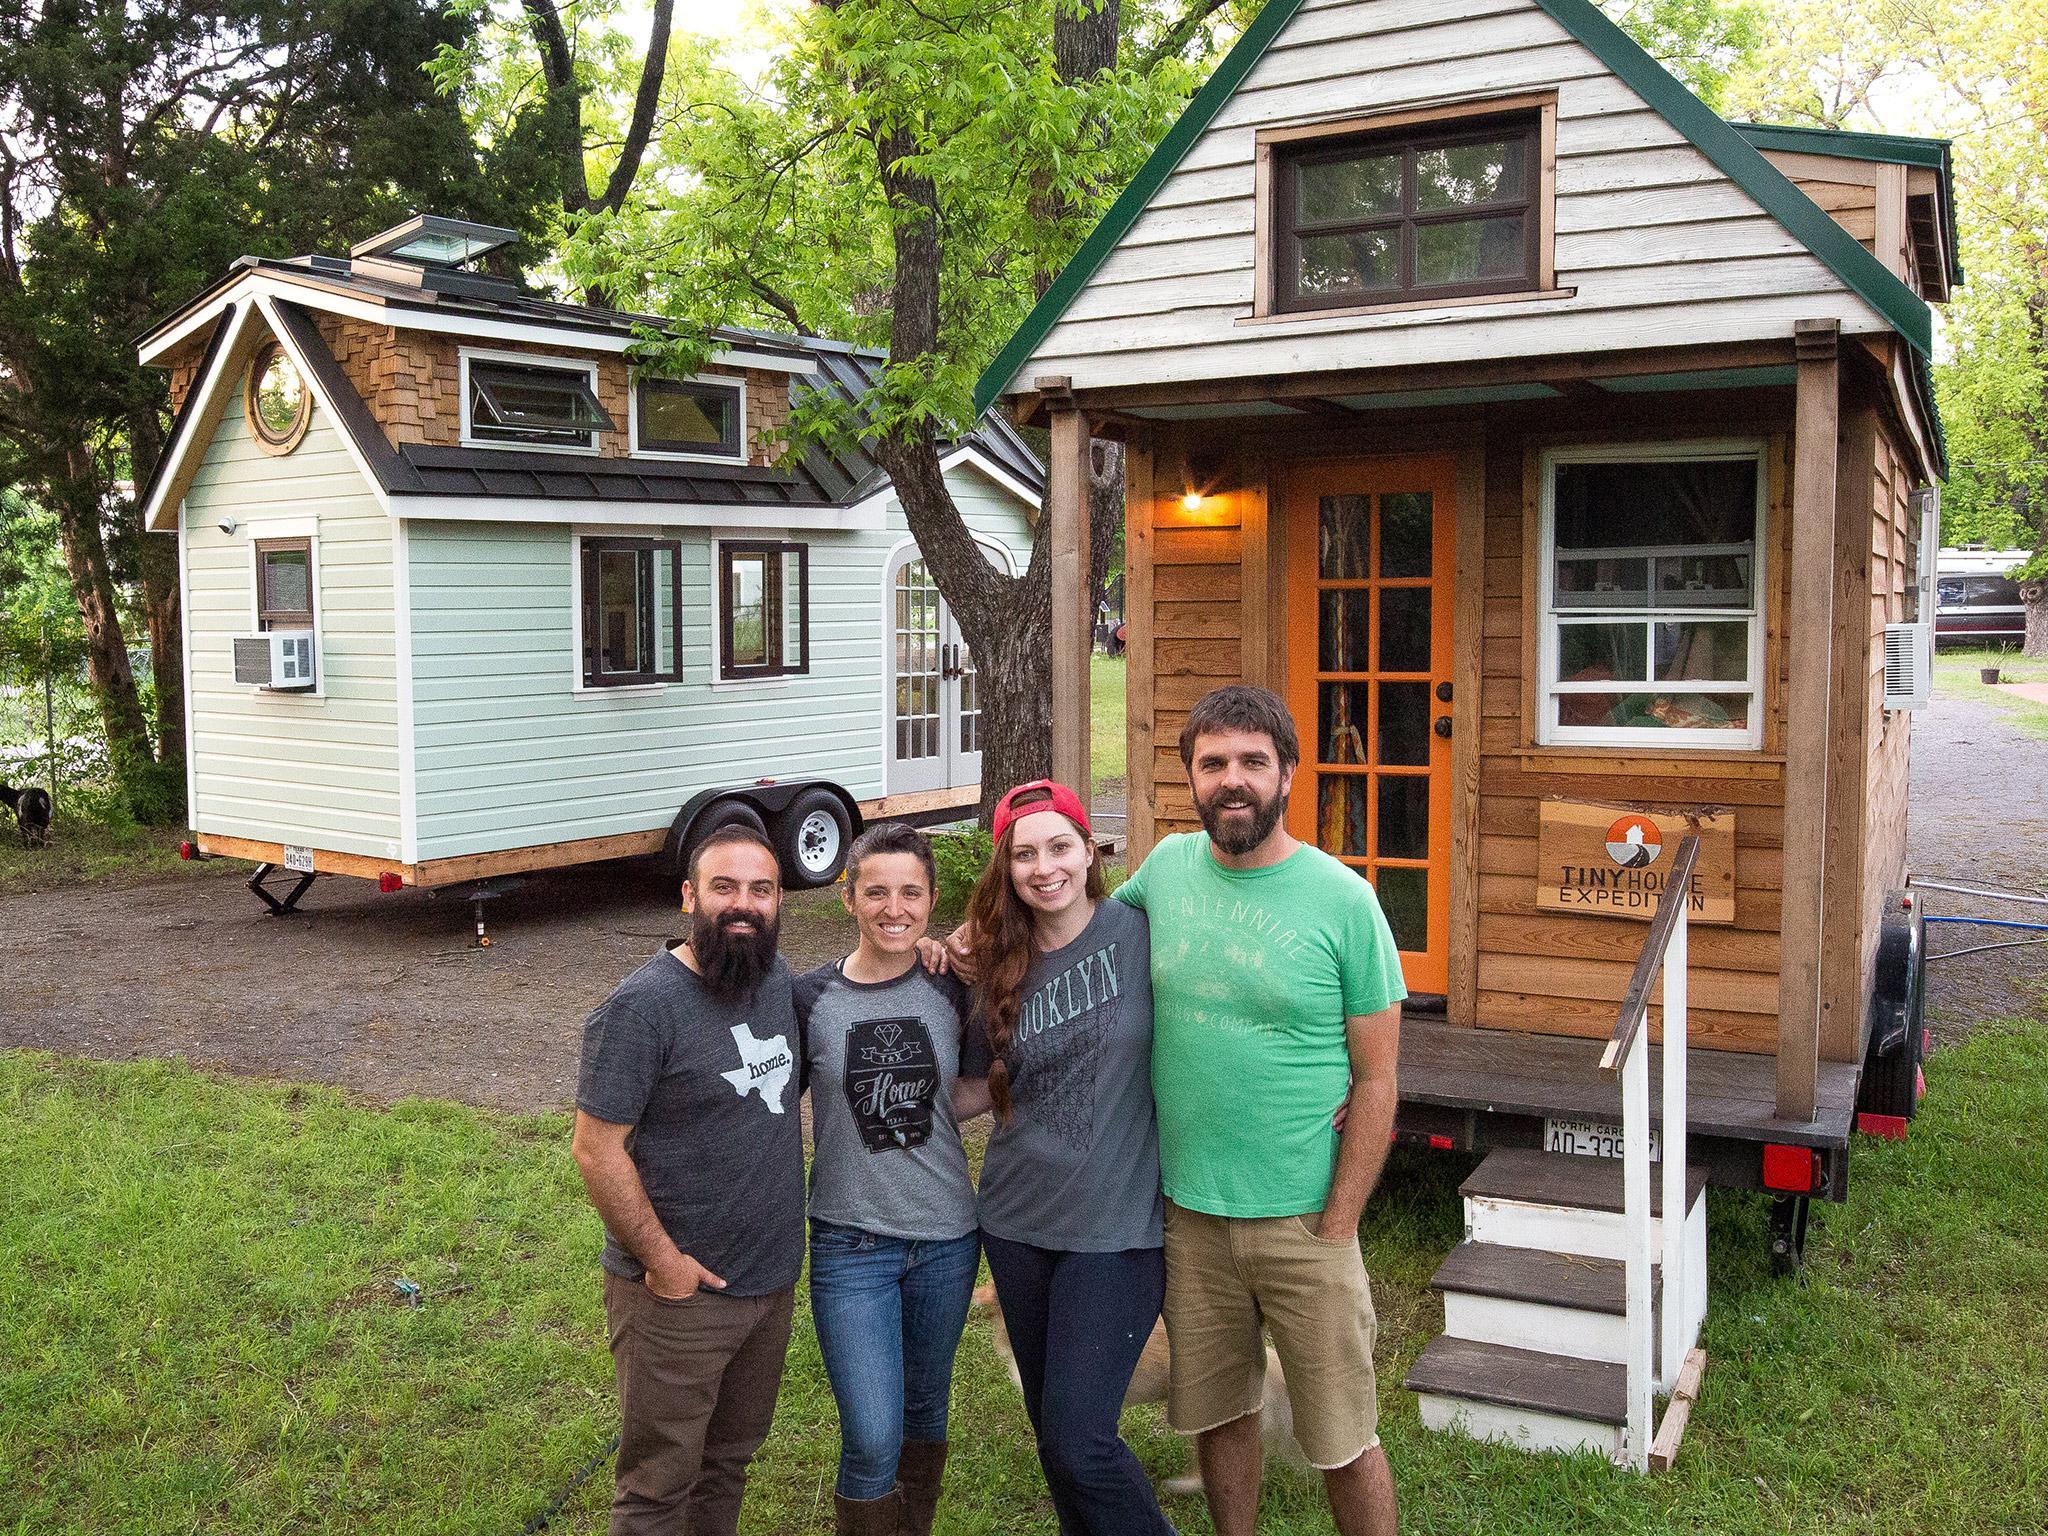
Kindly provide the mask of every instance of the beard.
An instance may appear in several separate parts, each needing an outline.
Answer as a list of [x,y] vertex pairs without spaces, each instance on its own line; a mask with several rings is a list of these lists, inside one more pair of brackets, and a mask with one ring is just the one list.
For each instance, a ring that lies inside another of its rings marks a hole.
[[[1277,793],[1269,800],[1260,800],[1250,791],[1220,790],[1206,801],[1197,799],[1196,805],[1201,821],[1215,848],[1232,856],[1248,853],[1264,841],[1278,824],[1285,807],[1285,794]],[[1225,818],[1225,810],[1241,806],[1251,808],[1249,818]]]
[[751,930],[736,925],[745,920],[737,914],[724,914],[715,919],[701,911],[694,915],[689,941],[703,984],[716,1001],[733,1004],[751,998],[774,965],[779,935],[779,920],[774,918]]

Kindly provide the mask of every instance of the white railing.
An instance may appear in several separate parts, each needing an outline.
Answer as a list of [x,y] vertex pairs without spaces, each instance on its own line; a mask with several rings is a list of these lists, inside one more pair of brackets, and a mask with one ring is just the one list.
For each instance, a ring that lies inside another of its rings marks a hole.
[[[1622,1099],[1627,1351],[1627,1438],[1623,1457],[1639,1472],[1648,1472],[1653,1458],[1653,1416],[1657,1347],[1673,1390],[1663,1425],[1656,1427],[1657,1451],[1665,1465],[1683,1427],[1697,1382],[1696,1368],[1680,1369],[1690,1347],[1686,1332],[1692,1283],[1686,1264],[1687,1170],[1687,911],[1698,850],[1696,834],[1682,839],[1600,1066],[1603,1075],[1620,1078]],[[1660,977],[1663,1033],[1662,1128],[1661,1341],[1653,1337],[1658,1313],[1653,1303],[1648,1032],[1644,1027],[1651,990]]]

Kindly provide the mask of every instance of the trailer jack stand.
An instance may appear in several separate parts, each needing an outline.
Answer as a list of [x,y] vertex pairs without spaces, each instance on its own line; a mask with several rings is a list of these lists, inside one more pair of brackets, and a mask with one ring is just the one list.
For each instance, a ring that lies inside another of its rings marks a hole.
[[484,903],[506,893],[488,883],[479,883],[468,890],[465,894],[470,904],[474,930],[470,948],[490,948],[494,941],[486,930]]
[[263,902],[273,917],[282,917],[294,913],[300,900],[318,876],[313,872],[299,873],[291,889],[281,900],[265,885],[270,876],[276,872],[277,866],[266,863],[258,866],[247,883],[247,888]]
[[1803,1265],[1810,1207],[1810,1195],[1780,1195],[1773,1200],[1769,1216],[1771,1268],[1775,1277],[1794,1275]]

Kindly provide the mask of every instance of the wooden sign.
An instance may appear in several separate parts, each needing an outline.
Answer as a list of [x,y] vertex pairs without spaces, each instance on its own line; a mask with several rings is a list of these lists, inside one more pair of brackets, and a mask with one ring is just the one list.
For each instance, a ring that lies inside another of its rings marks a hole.
[[1730,812],[1698,817],[1618,811],[1612,807],[1545,799],[1540,805],[1537,903],[1541,909],[1651,921],[1682,836],[1696,831],[1700,838],[1688,916],[1694,923],[1729,924],[1734,921],[1734,815]]

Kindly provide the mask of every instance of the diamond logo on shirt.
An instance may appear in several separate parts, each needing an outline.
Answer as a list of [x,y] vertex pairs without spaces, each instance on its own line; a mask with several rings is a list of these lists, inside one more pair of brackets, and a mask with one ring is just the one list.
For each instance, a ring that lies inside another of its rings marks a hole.
[[770,1112],[778,1115],[784,1113],[783,1096],[793,1065],[793,1059],[784,1036],[778,1035],[762,1040],[755,1037],[746,1023],[731,1027],[733,1040],[740,1053],[741,1063],[737,1069],[720,1074],[743,1100],[750,1093],[758,1093]]

